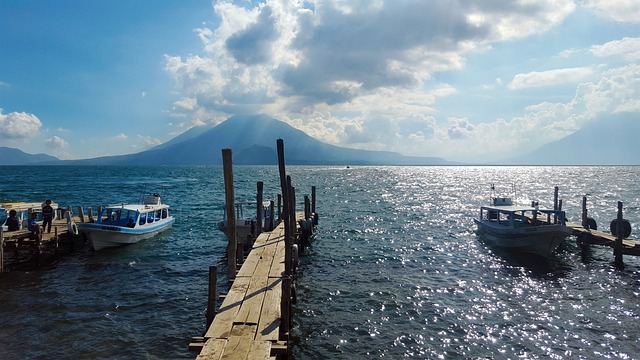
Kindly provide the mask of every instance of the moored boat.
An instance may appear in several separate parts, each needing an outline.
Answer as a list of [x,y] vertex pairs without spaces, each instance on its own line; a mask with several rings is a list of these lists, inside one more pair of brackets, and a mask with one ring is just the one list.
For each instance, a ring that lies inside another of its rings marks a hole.
[[552,254],[565,238],[571,234],[571,229],[565,226],[566,217],[564,211],[558,210],[540,209],[537,205],[529,206],[513,205],[511,198],[493,197],[491,205],[481,206],[478,219],[474,219],[477,226],[477,234],[483,239],[490,242],[496,246],[519,252],[528,253],[546,257]]
[[160,195],[156,194],[144,195],[141,204],[122,204],[106,206],[99,213],[95,222],[86,222],[77,224],[80,233],[86,235],[91,242],[94,250],[100,250],[106,248],[133,244],[153,236],[171,227],[176,220],[170,213],[170,206],[164,203]]
[[[235,203],[235,208],[236,238],[239,243],[245,243],[248,236],[256,233],[257,221],[257,211],[256,206],[257,202],[253,201],[243,201]],[[263,229],[266,229],[272,218],[275,224],[278,219],[271,214],[276,211],[272,208],[272,202],[264,200],[262,210],[262,223]],[[219,221],[217,224],[218,231],[219,230],[227,235],[227,216],[225,211],[223,220]]]

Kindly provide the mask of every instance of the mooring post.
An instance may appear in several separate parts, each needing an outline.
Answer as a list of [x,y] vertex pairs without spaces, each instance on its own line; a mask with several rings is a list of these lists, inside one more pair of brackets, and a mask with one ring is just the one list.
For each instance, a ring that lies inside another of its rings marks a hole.
[[278,194],[277,197],[277,212],[278,220],[280,223],[283,219],[282,212],[282,194]]
[[588,230],[589,228],[587,214],[587,197],[585,196],[583,197],[582,206],[582,227]]
[[83,209],[81,206],[78,206],[78,211],[80,222],[84,223],[85,221]]
[[232,154],[232,150],[227,148],[222,150],[223,165],[225,189],[225,199],[226,203],[225,207],[226,215],[228,245],[227,251],[228,263],[228,277],[229,281],[234,281],[236,274],[236,270],[238,247],[236,235],[236,231],[234,189]]
[[282,288],[281,311],[281,320],[279,330],[279,340],[288,342],[288,338],[291,321],[291,294],[292,280],[290,276],[286,275],[282,278]]
[[2,226],[0,226],[0,273],[1,275],[4,271],[4,234]]
[[308,195],[304,195],[304,220],[308,220],[310,217],[311,211],[310,200]]
[[208,299],[207,305],[206,316],[207,323],[206,326],[207,330],[213,321],[215,317],[216,313],[216,306],[217,284],[217,266],[210,266],[209,269]]
[[291,249],[290,218],[288,213],[289,209],[289,189],[287,185],[287,178],[285,166],[284,151],[284,143],[283,139],[277,139],[277,147],[279,170],[280,183],[281,187],[283,209],[282,210],[281,218],[284,222],[285,257],[285,276],[291,275]]
[[623,269],[624,268],[622,252],[623,225],[623,204],[620,200],[618,203],[618,208],[616,228],[616,239],[614,249],[615,262],[615,266],[619,269]]
[[269,219],[269,231],[273,231],[274,229],[275,224],[274,223],[275,210],[274,201],[272,200],[270,201],[269,214],[270,214]]
[[257,220],[257,224],[255,238],[256,238],[260,235],[263,230],[263,182],[258,180],[257,185],[257,217],[256,215]]
[[[558,209],[558,186],[555,186],[554,189],[554,211],[557,211]],[[557,213],[554,213],[554,224],[557,224]]]
[[316,212],[316,186],[312,186],[311,191],[311,212],[315,214]]

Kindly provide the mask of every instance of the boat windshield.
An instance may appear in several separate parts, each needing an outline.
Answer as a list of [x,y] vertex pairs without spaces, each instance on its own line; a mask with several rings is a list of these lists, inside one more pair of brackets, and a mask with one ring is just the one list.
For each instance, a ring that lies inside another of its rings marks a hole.
[[107,208],[102,211],[99,217],[99,222],[103,224],[109,225],[120,226],[126,226],[130,223],[129,220],[132,219],[134,223],[136,222],[139,214],[137,211],[119,208]]

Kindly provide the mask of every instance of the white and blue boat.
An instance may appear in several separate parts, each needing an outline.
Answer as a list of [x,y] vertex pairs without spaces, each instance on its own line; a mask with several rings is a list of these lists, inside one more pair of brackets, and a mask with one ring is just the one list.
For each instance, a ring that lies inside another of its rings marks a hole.
[[176,220],[170,213],[170,206],[163,203],[160,194],[152,194],[143,196],[142,204],[122,204],[106,206],[100,210],[95,222],[86,222],[77,224],[80,233],[85,235],[92,243],[94,250],[100,250],[106,248],[133,244],[153,236],[171,227]]

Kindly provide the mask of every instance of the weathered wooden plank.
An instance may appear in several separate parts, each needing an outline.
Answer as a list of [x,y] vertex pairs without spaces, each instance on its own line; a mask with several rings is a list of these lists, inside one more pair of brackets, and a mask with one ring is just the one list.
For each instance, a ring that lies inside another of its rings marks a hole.
[[222,339],[208,339],[196,359],[199,360],[217,360],[222,359],[223,354],[228,340]]
[[251,277],[254,273],[259,261],[262,256],[264,248],[260,246],[259,248],[255,248],[249,253],[242,266],[240,270],[236,276],[239,277]]
[[234,325],[224,352],[222,359],[229,360],[252,359],[249,355],[252,348],[257,327],[256,325],[250,325],[240,324],[238,325]]
[[206,338],[228,338],[232,328],[233,322],[244,300],[251,278],[239,277],[234,282],[217,314],[205,335]]
[[282,294],[282,278],[269,278],[264,300],[265,306],[263,306],[262,311],[258,325],[258,330],[256,336],[256,340],[260,340],[277,341],[279,336],[279,328],[281,320],[281,312],[280,305]]
[[267,341],[253,341],[251,344],[251,348],[247,359],[252,360],[261,360],[270,359],[271,347],[271,343]]
[[265,295],[267,284],[267,276],[256,273],[251,279],[249,287],[241,307],[238,313],[234,319],[234,323],[238,324],[242,323],[247,324],[257,325],[259,321]]
[[284,240],[279,241],[275,250],[275,254],[270,268],[269,277],[278,278],[283,276],[285,271],[285,244]]

